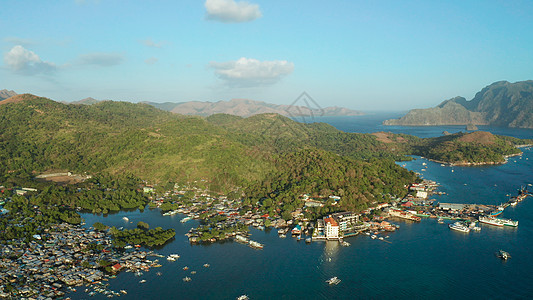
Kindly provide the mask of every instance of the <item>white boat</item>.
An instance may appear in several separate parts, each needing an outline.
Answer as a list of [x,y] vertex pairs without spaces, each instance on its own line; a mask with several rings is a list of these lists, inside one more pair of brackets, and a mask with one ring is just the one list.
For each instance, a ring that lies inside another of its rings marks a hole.
[[185,276],[182,280],[185,282],[188,282],[192,280],[191,278],[186,276],[186,278]]
[[210,267],[210,264],[206,263],[203,265],[203,266],[207,268]]
[[129,218],[125,217],[122,218],[122,219],[127,222],[128,220],[129,222]]
[[184,223],[185,223],[193,218],[190,217],[186,217],[184,218],[179,222]]
[[503,219],[487,216],[479,216],[479,221],[483,223],[501,227],[504,226],[518,227],[518,221],[514,221],[509,219]]
[[249,297],[246,295],[242,295],[236,298],[238,300],[249,300]]
[[376,235],[372,235],[371,237],[372,239],[376,239],[378,237]]
[[343,244],[341,245],[347,247],[351,245],[349,242],[345,241],[344,241],[340,244]]
[[251,240],[249,242],[249,246],[253,248],[259,249],[263,249],[264,245],[258,242]]
[[140,280],[139,283],[145,283],[147,281],[143,279],[144,280]]
[[330,285],[338,285],[341,281],[342,280],[338,279],[338,277],[334,276],[336,277],[333,277],[325,281]]
[[449,224],[449,227],[450,229],[462,232],[468,233],[470,232],[470,228],[466,226],[460,222],[456,222],[452,224]]

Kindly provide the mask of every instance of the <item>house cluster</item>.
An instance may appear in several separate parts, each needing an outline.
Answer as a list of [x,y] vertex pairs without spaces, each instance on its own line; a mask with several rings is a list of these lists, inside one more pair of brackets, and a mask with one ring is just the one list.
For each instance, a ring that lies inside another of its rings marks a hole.
[[[0,298],[7,297],[37,297],[36,299],[56,298],[64,295],[67,286],[71,286],[96,283],[108,276],[100,269],[102,260],[108,262],[112,267],[113,272],[125,269],[130,271],[147,270],[155,263],[145,259],[148,253],[142,251],[132,250],[124,252],[116,252],[111,247],[111,238],[104,233],[67,224],[59,224],[46,231],[42,235],[34,236],[35,240],[28,243],[20,241],[2,245],[0,253]],[[101,251],[93,250],[94,245],[100,245]]]

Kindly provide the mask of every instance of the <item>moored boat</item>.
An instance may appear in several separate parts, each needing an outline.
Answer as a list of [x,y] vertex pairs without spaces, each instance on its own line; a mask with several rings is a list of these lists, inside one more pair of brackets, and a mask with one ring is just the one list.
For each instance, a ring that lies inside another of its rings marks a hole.
[[460,222],[456,222],[452,224],[449,224],[449,228],[453,230],[462,232],[467,233],[471,232],[470,231],[470,228],[466,226]]
[[496,226],[501,226],[499,227],[506,226],[517,227],[518,225],[518,221],[514,221],[509,219],[497,218],[489,216],[480,216],[478,220],[482,223],[488,224]]

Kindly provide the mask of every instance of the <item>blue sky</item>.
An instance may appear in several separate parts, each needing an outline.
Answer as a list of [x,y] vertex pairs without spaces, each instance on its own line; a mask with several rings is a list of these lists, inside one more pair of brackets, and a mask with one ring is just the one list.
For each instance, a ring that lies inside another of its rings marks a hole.
[[142,101],[167,102],[229,100],[233,98],[244,98],[288,105],[305,90],[322,107],[335,105],[364,110],[402,110],[430,107],[455,96],[463,96],[470,100],[482,87],[496,81],[507,80],[512,82],[533,79],[533,18],[529,15],[533,10],[533,1],[288,1],[284,0],[252,1],[217,0],[198,1],[72,0],[43,1],[3,0],[0,12],[0,87],[22,93],[28,92],[60,101],[74,101],[89,97],[137,102]]

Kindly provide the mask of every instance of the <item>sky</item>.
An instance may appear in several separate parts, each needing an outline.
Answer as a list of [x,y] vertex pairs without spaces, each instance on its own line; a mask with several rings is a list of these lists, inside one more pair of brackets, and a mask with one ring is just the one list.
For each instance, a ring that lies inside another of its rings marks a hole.
[[216,101],[243,98],[279,104],[291,104],[305,91],[320,107],[341,106],[359,110],[403,110],[432,107],[449,98],[460,96],[470,99],[482,88],[494,82],[504,80],[513,82],[533,79],[533,16],[533,1],[464,1],[366,1],[206,0],[141,1],[133,0],[59,0],[49,1],[1,0],[0,19],[0,88],[39,95],[58,101],[76,101],[88,97],[136,102],[143,101],[161,102]]

